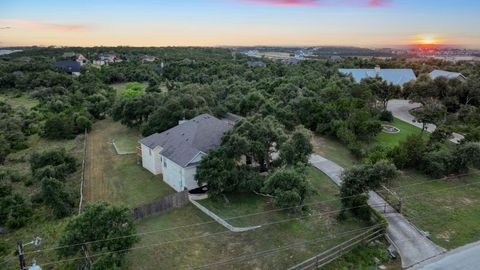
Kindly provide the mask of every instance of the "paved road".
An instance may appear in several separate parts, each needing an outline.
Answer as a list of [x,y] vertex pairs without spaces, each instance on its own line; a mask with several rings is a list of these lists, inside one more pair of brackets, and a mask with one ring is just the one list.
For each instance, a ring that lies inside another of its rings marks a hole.
[[[394,209],[375,192],[369,192],[370,198],[367,202],[374,208],[383,213],[388,222],[387,235],[393,243],[401,257],[402,261],[402,267],[406,268],[421,262],[445,252],[446,250],[436,245],[422,234],[406,219]],[[344,169],[335,163],[318,155],[312,154],[309,161],[312,165],[323,172],[333,180],[337,185],[341,186],[341,175]]]
[[450,251],[444,254],[434,258],[426,261],[410,269],[414,270],[476,270],[480,269],[480,241],[479,241]]
[[[422,105],[419,103],[411,103],[407,100],[394,99],[389,101],[387,106],[387,110],[391,111],[394,116],[395,117],[403,121],[411,124],[420,128],[422,128],[422,124],[414,121],[414,116],[410,114],[410,110],[420,107]],[[465,137],[463,135],[456,133],[452,133],[453,138],[449,140],[454,143],[457,143]],[[431,133],[436,129],[436,126],[432,124],[427,124],[426,130]]]

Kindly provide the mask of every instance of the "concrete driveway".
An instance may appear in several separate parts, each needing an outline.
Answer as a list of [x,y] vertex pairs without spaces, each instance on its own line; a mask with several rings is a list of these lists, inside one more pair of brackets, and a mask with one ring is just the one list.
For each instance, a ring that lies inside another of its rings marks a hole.
[[[422,129],[422,123],[416,122],[414,116],[410,114],[410,110],[423,106],[419,103],[412,103],[408,100],[393,99],[388,102],[387,106],[387,110],[392,112],[393,116],[403,121],[418,127]],[[457,133],[453,133],[450,141],[457,144],[465,137],[462,135]],[[427,124],[426,130],[431,133],[436,129],[436,126],[432,124]]]
[[[445,250],[435,244],[427,238],[412,224],[392,207],[375,192],[369,192],[370,198],[368,204],[382,213],[388,222],[387,233],[390,242],[394,245],[401,257],[402,261],[402,267],[406,268],[421,262],[445,252]],[[344,169],[337,164],[317,154],[312,154],[309,161],[312,165],[327,175],[339,186],[341,185],[341,175]]]
[[442,270],[446,269],[451,270],[476,270],[480,269],[480,242],[476,242],[450,251],[444,254],[434,258],[426,261],[418,265],[411,268],[413,270]]

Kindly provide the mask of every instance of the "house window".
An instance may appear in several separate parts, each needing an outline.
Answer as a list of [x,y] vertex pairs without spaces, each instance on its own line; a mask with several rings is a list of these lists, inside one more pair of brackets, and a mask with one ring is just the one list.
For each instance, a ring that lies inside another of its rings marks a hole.
[[149,150],[149,154],[151,157],[152,153],[151,149],[149,149]]
[[163,162],[165,169],[167,166],[167,165],[166,161]]

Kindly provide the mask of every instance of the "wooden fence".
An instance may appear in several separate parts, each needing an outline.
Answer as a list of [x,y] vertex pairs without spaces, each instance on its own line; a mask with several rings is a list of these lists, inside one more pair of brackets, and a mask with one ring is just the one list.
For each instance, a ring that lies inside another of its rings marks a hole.
[[182,206],[188,203],[189,201],[188,195],[188,191],[185,191],[173,194],[172,194],[150,203],[142,205],[138,207],[133,209],[132,216],[133,214],[134,219],[142,219],[151,215],[155,214],[159,214],[164,212],[170,209]]
[[322,267],[328,264],[352,249],[359,244],[365,242],[369,242],[382,236],[383,236],[385,231],[383,227],[374,227],[348,240],[305,261],[301,263],[289,268],[289,270],[308,270],[317,269]]

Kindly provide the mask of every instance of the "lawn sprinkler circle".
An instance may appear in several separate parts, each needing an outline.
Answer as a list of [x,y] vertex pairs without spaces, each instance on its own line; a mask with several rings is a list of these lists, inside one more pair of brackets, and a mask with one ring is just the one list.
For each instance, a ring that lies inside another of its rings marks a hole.
[[383,132],[392,134],[397,133],[401,132],[400,131],[400,129],[394,126],[390,125],[382,125],[382,128]]

